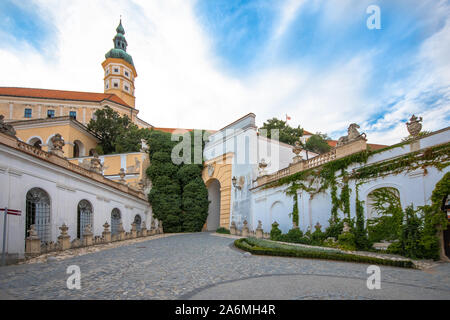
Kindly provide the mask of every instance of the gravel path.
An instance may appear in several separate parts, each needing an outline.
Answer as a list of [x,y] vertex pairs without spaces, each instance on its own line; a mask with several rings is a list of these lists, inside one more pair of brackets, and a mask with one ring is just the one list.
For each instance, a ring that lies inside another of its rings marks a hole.
[[[217,236],[207,233],[178,235],[147,240],[73,257],[67,257],[63,260],[10,266],[0,268],[0,299],[195,299],[397,299],[450,299],[450,263],[441,263],[425,271],[388,267],[381,266],[381,290],[368,290],[366,285],[368,265],[331,261],[244,255],[241,251],[230,247],[235,239],[224,236]],[[69,265],[78,265],[81,270],[81,290],[67,290],[66,281],[69,276],[66,272]]]

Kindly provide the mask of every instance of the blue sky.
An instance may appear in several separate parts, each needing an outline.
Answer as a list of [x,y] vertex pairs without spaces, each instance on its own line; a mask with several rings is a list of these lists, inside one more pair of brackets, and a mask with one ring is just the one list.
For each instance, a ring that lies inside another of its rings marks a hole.
[[[450,2],[441,0],[398,0],[394,1],[338,0],[285,0],[271,1],[205,0],[191,1],[177,0],[127,1],[123,0],[99,1],[25,1],[1,0],[0,5],[0,55],[7,71],[0,78],[0,86],[19,86],[103,92],[102,71],[99,66],[111,46],[118,17],[122,15],[129,47],[139,73],[136,85],[137,102],[141,118],[157,126],[218,129],[249,112],[255,112],[259,126],[267,118],[291,116],[291,125],[300,125],[309,131],[326,132],[335,138],[344,134],[349,123],[358,122],[373,143],[395,143],[407,134],[404,123],[413,113],[424,116],[424,129],[435,130],[449,125],[450,115]],[[381,12],[381,30],[369,30],[365,23],[370,15],[365,12],[369,5],[379,5]]]

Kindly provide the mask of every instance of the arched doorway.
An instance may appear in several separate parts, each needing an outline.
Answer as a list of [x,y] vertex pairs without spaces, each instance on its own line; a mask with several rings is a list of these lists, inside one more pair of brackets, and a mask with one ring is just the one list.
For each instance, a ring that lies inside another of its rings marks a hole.
[[84,152],[84,146],[82,142],[78,140],[75,140],[73,144],[73,158],[77,158],[85,155]]
[[114,208],[111,213],[111,231],[113,235],[116,234],[118,234],[119,230],[119,226],[121,222],[121,213],[119,209],[115,208]]
[[81,200],[78,205],[77,216],[77,237],[82,240],[84,231],[87,225],[90,225],[92,229],[93,227],[93,211],[92,206],[90,202],[86,200]]
[[35,229],[39,237],[42,242],[47,242],[51,241],[51,213],[50,198],[48,194],[43,190],[39,188],[32,188],[26,195],[26,216],[25,233],[25,237],[29,236],[28,235],[28,231],[31,227],[31,225],[35,225]]
[[141,231],[142,220],[140,215],[136,215],[134,219],[134,222],[136,226],[136,229],[138,232]]
[[220,204],[221,193],[220,189],[221,187],[219,182],[217,179],[213,179],[207,184],[208,192],[208,199],[210,202],[208,210],[208,215],[206,225],[206,231],[215,231],[219,228],[220,224],[220,208],[221,202]]

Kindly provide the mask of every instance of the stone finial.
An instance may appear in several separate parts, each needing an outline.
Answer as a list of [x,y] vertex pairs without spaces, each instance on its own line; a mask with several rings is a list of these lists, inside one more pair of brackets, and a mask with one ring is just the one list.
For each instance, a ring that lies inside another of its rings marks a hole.
[[315,226],[316,231],[321,231],[322,226],[318,221],[317,224]]
[[266,162],[264,158],[262,158],[258,165],[259,167],[259,176],[263,176],[268,174],[267,173],[266,168],[268,167],[268,163]]
[[406,122],[407,129],[411,136],[416,137],[418,136],[422,128],[422,124],[420,122],[424,121],[422,117],[419,117],[419,118],[414,115],[410,118],[409,122]]
[[237,234],[237,230],[235,221],[232,221],[230,228],[230,233],[231,235],[235,235]]
[[111,242],[112,238],[111,235],[110,226],[107,221],[106,221],[104,225],[103,224],[104,229],[103,233],[102,231],[103,240],[106,244],[107,243]]
[[144,191],[145,184],[143,179],[140,179],[138,183],[138,188],[140,191]]
[[67,232],[69,228],[67,227],[65,223],[62,223],[64,224],[60,227],[59,228],[61,232],[60,236],[67,236]]
[[104,229],[104,232],[109,232],[110,230],[109,231],[110,226],[107,221],[106,221],[104,225],[103,224]]
[[68,229],[69,229],[64,222],[63,225],[60,227],[59,228],[61,231],[61,233],[59,237],[58,238],[58,244],[60,249],[62,250],[66,250],[71,248],[70,237],[67,233]]
[[121,168],[119,174],[120,180],[119,178],[119,183],[124,184],[126,184],[126,180],[124,179],[126,175],[125,170],[124,168]]
[[103,166],[97,152],[95,151],[94,150],[93,157],[90,161],[89,170],[95,172],[99,174],[102,174],[103,172]]
[[258,222],[257,229],[262,229],[262,223],[259,219]]
[[60,157],[64,157],[64,153],[63,148],[65,146],[65,142],[61,135],[62,134],[57,133],[50,139],[51,143],[51,146],[49,151],[50,153]]
[[84,236],[89,235],[93,235],[91,228],[91,225],[89,224],[87,224],[84,229],[84,233],[83,234]]
[[4,122],[4,115],[0,115],[0,132],[6,134],[15,138],[16,138],[16,132],[13,126],[8,124]]
[[248,224],[247,220],[245,220],[243,221],[242,236],[244,237],[248,237],[249,235],[249,231]]

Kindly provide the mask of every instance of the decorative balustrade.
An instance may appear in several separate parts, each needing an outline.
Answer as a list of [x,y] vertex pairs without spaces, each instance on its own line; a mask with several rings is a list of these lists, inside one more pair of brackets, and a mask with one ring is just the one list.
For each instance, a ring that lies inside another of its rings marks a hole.
[[[106,223],[103,225],[104,229],[101,236],[94,236],[89,226],[86,227],[84,231],[84,235],[83,239],[76,238],[70,242],[70,237],[67,233],[69,228],[64,224],[59,229],[61,230],[61,234],[58,238],[57,242],[49,241],[51,242],[41,242],[38,236],[34,225],[32,225],[30,230],[28,231],[30,235],[26,239],[26,258],[30,258],[38,256],[42,254],[61,251],[86,247],[131,239],[136,239],[138,236],[135,230],[125,233],[124,229],[120,229],[118,234],[111,235],[111,231],[109,229],[110,225]],[[143,227],[139,233],[139,237],[146,237],[164,233],[161,222],[158,228],[152,223],[151,229],[147,230],[143,222]]]
[[332,161],[349,155],[355,153],[365,150],[367,147],[365,139],[360,139],[336,148],[334,148],[329,152],[317,156],[308,160],[303,160],[292,163],[286,168],[280,170],[272,174],[258,177],[257,182],[257,187],[271,182],[277,181],[280,179],[305,170],[313,168],[318,167]]

